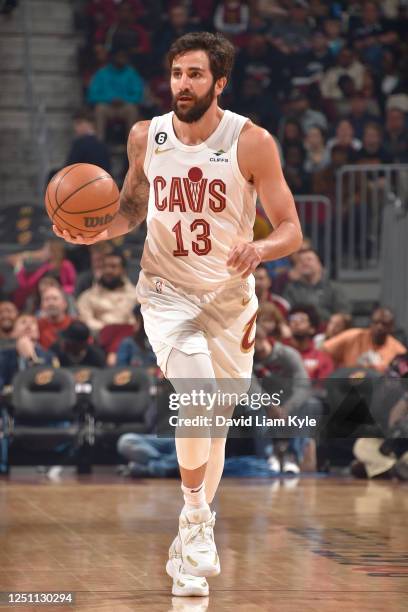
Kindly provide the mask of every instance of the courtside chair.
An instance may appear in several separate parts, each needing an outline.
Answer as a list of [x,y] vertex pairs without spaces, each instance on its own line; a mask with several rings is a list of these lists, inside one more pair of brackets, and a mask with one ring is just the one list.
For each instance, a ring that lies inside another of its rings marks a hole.
[[36,366],[18,373],[14,378],[11,400],[10,439],[11,448],[18,447],[20,456],[32,456],[33,461],[37,455],[39,459],[38,463],[43,465],[52,460],[54,464],[75,463],[76,457],[84,438],[84,429],[78,416],[74,374],[63,368],[56,369],[48,366]]

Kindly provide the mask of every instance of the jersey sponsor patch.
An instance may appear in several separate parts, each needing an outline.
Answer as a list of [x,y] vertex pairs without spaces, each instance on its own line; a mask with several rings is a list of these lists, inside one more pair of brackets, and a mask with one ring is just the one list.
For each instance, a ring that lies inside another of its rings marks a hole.
[[219,162],[223,162],[228,163],[230,158],[226,157],[225,158],[226,153],[227,152],[222,149],[217,150],[219,151],[214,152],[213,156],[210,157],[209,161],[218,163]]

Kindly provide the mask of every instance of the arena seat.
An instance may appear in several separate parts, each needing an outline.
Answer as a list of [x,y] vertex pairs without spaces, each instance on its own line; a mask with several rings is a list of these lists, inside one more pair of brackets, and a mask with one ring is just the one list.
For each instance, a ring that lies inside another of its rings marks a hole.
[[93,410],[93,434],[95,446],[101,445],[111,448],[116,448],[116,442],[120,435],[127,432],[146,433],[151,429],[148,413],[152,401],[151,388],[151,380],[145,369],[123,366],[100,370],[95,373],[92,386],[91,403]]
[[13,380],[13,389],[11,399],[11,419],[10,438],[13,445],[17,443],[22,444],[31,451],[51,449],[62,443],[69,442],[78,447],[81,428],[76,410],[77,398],[75,390],[75,381],[72,373],[64,369],[57,369],[47,366],[36,366],[18,373]]

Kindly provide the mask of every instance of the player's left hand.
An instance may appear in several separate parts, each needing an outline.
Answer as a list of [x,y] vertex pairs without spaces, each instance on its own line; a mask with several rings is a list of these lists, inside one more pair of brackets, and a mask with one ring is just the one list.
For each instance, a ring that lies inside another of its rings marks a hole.
[[231,248],[227,262],[227,266],[234,268],[241,273],[242,278],[246,278],[254,272],[257,267],[261,262],[261,258],[256,247],[255,243],[240,243]]

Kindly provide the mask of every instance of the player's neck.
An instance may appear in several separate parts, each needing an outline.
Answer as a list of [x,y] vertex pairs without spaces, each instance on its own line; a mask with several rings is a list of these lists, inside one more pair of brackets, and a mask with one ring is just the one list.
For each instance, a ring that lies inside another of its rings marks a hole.
[[197,122],[191,123],[181,122],[176,115],[173,115],[173,126],[176,136],[183,144],[192,146],[200,144],[208,139],[217,128],[222,118],[224,111],[215,104],[207,110],[207,111]]

